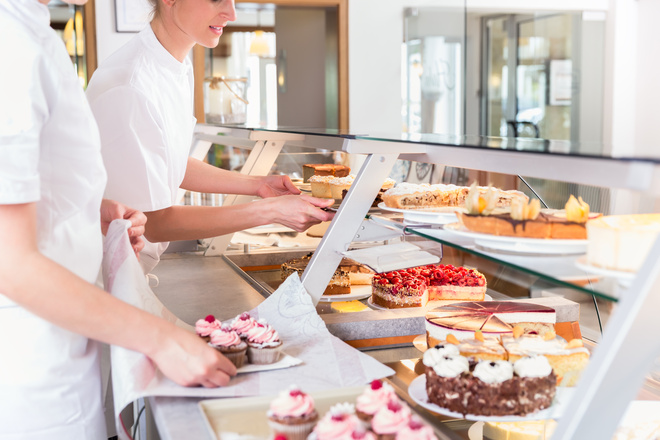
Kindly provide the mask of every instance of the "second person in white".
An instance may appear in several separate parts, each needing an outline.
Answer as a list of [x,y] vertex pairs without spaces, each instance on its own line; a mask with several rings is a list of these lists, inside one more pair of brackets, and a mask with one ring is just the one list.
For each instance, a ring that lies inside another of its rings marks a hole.
[[[252,177],[220,169],[188,156],[195,123],[193,112],[193,70],[188,55],[195,44],[211,48],[217,45],[227,23],[237,19],[233,0],[150,0],[154,7],[154,15],[150,24],[123,47],[102,63],[91,79],[86,93],[100,129],[104,162],[109,177],[105,196],[143,211],[148,217],[145,235],[147,243],[141,254],[142,267],[147,273],[157,264],[169,241],[206,238],[277,222],[300,232],[317,223],[330,220],[334,214],[319,209],[333,204],[333,200],[319,199],[300,194],[287,176]],[[254,195],[263,198],[253,203],[224,207],[188,206],[175,205],[179,187],[197,192]]]

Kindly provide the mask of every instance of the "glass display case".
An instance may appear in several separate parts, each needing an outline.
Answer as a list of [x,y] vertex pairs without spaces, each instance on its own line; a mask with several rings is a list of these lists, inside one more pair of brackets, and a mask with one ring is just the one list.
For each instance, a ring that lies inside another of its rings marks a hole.
[[[660,243],[655,243],[638,273],[624,273],[590,267],[584,260],[586,242],[575,248],[564,244],[533,243],[523,247],[517,239],[483,241],[477,234],[458,233],[446,224],[408,221],[403,214],[371,208],[372,202],[398,159],[468,169],[481,184],[488,184],[490,173],[504,173],[517,188],[525,187],[523,176],[589,186],[597,190],[594,197],[606,197],[608,202],[601,211],[604,215],[650,213],[658,210],[660,158],[618,157],[588,153],[596,149],[576,142],[470,136],[449,136],[418,134],[370,135],[332,130],[311,130],[281,127],[273,128],[220,127],[199,125],[194,147],[203,152],[213,141],[251,150],[242,172],[249,174],[268,174],[282,151],[341,152],[362,158],[354,182],[337,208],[336,215],[316,247],[309,263],[301,278],[331,332],[342,338],[359,327],[363,333],[351,342],[360,348],[424,346],[415,336],[423,333],[424,310],[379,310],[369,305],[368,298],[357,299],[352,306],[339,307],[321,300],[324,289],[346,250],[401,241],[411,241],[438,255],[443,263],[473,267],[485,274],[488,280],[488,292],[494,299],[532,298],[536,301],[566,301],[579,304],[579,317],[567,322],[573,335],[583,338],[592,351],[591,361],[557,425],[556,438],[610,438],[630,401],[642,396],[656,400],[660,397],[657,357],[660,353],[660,342],[649,336],[660,330],[654,315],[660,306],[660,298],[652,294],[660,285]],[[246,252],[229,252],[224,256],[266,296],[279,285],[279,265],[293,256],[308,253],[310,248],[268,249]],[[397,363],[403,373],[396,376],[412,379],[421,372],[419,360]],[[219,237],[207,243],[206,251],[208,255],[223,253],[229,241],[227,237]],[[472,423],[443,419],[463,439]],[[351,323],[360,323],[349,331],[346,326]]]

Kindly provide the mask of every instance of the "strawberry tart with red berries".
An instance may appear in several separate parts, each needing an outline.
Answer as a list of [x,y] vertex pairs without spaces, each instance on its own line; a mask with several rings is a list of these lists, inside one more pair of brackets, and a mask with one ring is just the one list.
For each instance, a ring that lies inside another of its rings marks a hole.
[[422,307],[426,305],[428,301],[439,300],[460,300],[483,301],[487,287],[484,275],[473,269],[440,264],[423,266],[376,274],[372,281],[372,300],[374,304],[388,308]]

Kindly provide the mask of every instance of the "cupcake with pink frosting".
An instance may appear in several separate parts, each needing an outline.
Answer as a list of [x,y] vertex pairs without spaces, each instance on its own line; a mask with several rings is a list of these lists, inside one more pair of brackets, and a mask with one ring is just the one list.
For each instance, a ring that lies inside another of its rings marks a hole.
[[425,424],[416,416],[412,416],[407,425],[402,428],[396,435],[396,440],[437,440],[437,436],[435,434],[433,428]]
[[220,329],[214,330],[210,335],[209,345],[221,352],[226,357],[239,369],[244,364],[247,347],[247,343],[241,340],[237,333],[231,329],[231,327],[227,325],[223,325]]
[[233,330],[236,331],[243,340],[247,340],[247,335],[249,330],[256,326],[257,322],[254,318],[252,318],[248,312],[244,312],[234,318],[230,325]]
[[290,389],[281,393],[273,400],[267,413],[269,426],[271,427],[274,436],[284,436],[289,440],[305,440],[312,430],[318,419],[318,414],[315,408],[315,403],[311,396],[303,392],[297,386],[292,386]]
[[210,338],[210,334],[215,330],[219,329],[223,324],[215,318],[214,315],[208,315],[203,319],[199,319],[195,324],[195,330],[197,335],[201,337],[208,342]]
[[[330,409],[318,423],[309,438],[316,440],[349,440],[356,430],[363,430],[360,422],[355,413],[354,405],[347,403],[333,405]],[[368,436],[366,439],[369,440]]]
[[376,435],[377,440],[395,440],[398,432],[408,425],[411,418],[411,410],[403,402],[396,400],[391,400],[387,405],[379,410],[374,416],[371,422],[371,429]]
[[366,423],[371,422],[372,418],[380,409],[384,407],[392,400],[398,400],[398,397],[392,387],[387,383],[385,383],[380,380],[374,380],[356,400],[356,414],[360,420]]
[[253,364],[270,364],[278,361],[280,357],[282,346],[282,342],[278,333],[275,329],[263,320],[259,320],[255,326],[248,331],[247,336],[247,352],[249,362]]

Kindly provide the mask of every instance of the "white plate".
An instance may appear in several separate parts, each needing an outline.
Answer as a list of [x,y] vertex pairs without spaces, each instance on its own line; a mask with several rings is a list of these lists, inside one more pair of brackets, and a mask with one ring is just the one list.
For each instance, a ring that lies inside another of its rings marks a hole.
[[586,256],[577,259],[575,263],[576,267],[589,273],[602,276],[615,278],[621,284],[626,286],[631,284],[635,277],[636,277],[636,273],[632,272],[628,272],[612,270],[607,269],[591,265],[586,262]]
[[420,375],[411,382],[408,388],[408,394],[415,402],[424,408],[439,414],[460,419],[464,419],[474,421],[486,421],[509,422],[552,419],[558,419],[562,414],[563,410],[574,393],[574,387],[557,387],[555,398],[553,403],[549,408],[524,416],[482,416],[469,414],[464,416],[460,413],[450,411],[428,401],[425,385],[426,385],[426,379],[425,375]]
[[[459,223],[452,223],[444,226],[443,230],[462,236],[474,239],[475,244],[484,248],[515,253],[532,254],[580,254],[586,252],[587,240],[575,239],[543,239],[503,236],[499,236],[472,232]],[[433,235],[433,229],[425,230],[426,234]]]
[[360,300],[371,296],[372,290],[372,285],[351,285],[351,293],[347,294],[326,295],[322,295],[318,302],[336,302],[343,301]]
[[[427,305],[422,308],[439,307],[455,303],[462,302],[471,301],[462,299],[460,300],[438,300],[428,301]],[[391,309],[378,305],[374,303],[372,297],[370,296],[366,304],[371,308],[375,310],[397,310],[395,309]],[[494,299],[490,295],[486,294],[483,301],[491,301]],[[416,307],[410,307],[413,309]]]
[[433,208],[425,209],[402,209],[387,207],[384,202],[378,203],[378,208],[383,210],[392,212],[403,213],[404,220],[418,223],[433,224],[445,224],[455,222],[458,220],[455,212],[462,208],[452,207]]

